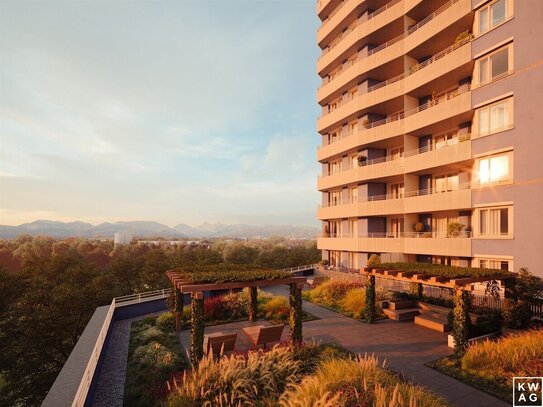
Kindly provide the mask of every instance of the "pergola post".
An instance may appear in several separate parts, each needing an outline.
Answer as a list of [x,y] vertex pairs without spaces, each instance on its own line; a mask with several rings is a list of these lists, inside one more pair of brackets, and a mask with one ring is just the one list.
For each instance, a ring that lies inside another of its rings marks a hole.
[[257,319],[257,287],[250,287],[249,290],[250,299],[249,304],[248,317],[250,321],[256,321]]
[[183,308],[183,295],[177,287],[174,287],[174,310],[176,330],[177,332],[181,331],[182,324]]
[[456,290],[454,301],[452,334],[455,342],[454,351],[457,356],[460,356],[464,354],[468,345],[470,319],[469,321],[470,292],[464,289],[460,288]]
[[376,283],[374,275],[369,275],[369,283],[366,288],[365,297],[365,307],[366,319],[368,323],[374,323],[376,318],[376,310],[375,306],[376,296]]
[[290,286],[290,293],[289,297],[290,309],[289,321],[290,331],[290,335],[291,343],[296,346],[302,344],[302,306],[301,287],[295,283],[291,283]]
[[193,366],[197,365],[203,356],[204,352],[203,346],[204,338],[204,301],[202,292],[192,292],[191,311],[191,362]]

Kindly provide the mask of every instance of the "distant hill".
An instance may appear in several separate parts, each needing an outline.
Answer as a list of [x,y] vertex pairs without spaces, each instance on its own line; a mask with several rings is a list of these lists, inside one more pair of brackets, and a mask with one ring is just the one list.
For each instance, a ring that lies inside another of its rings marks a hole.
[[145,238],[154,238],[158,237],[171,238],[183,238],[220,237],[243,238],[280,236],[292,238],[313,238],[318,234],[319,230],[313,227],[282,225],[269,225],[261,226],[240,224],[230,225],[219,223],[204,223],[197,227],[192,227],[181,223],[173,228],[153,221],[143,221],[104,223],[97,225],[81,222],[64,222],[45,220],[39,220],[15,226],[0,225],[0,238],[14,238],[22,234],[39,235],[45,235],[57,238],[75,237],[96,238],[112,238],[115,232],[122,232],[129,233],[136,237]]

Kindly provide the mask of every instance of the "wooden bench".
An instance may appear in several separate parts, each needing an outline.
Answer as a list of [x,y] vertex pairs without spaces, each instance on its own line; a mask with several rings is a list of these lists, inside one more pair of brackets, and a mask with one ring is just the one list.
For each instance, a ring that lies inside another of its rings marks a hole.
[[225,353],[234,351],[234,349],[237,337],[237,333],[226,334],[221,332],[210,334],[204,336],[204,350],[206,354],[212,349],[213,354],[218,356]]
[[242,328],[242,330],[249,339],[254,347],[257,347],[262,344],[265,350],[267,344],[281,341],[281,337],[284,329],[284,325],[276,325],[270,326],[256,325],[258,326],[253,326]]
[[325,281],[325,277],[323,276],[314,276],[314,278],[306,280],[306,283],[311,289],[316,287],[323,283]]

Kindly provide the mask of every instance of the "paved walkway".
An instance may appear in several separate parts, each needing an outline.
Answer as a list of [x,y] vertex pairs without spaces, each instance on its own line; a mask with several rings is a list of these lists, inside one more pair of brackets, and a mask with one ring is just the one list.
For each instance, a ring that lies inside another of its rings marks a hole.
[[[312,338],[319,340],[323,343],[337,343],[353,352],[362,354],[367,353],[374,354],[382,360],[386,360],[389,368],[394,371],[403,375],[415,383],[422,385],[447,399],[452,405],[460,407],[504,407],[510,405],[504,402],[448,376],[423,365],[426,363],[451,354],[452,350],[447,345],[447,334],[442,333],[407,322],[398,322],[387,319],[379,321],[375,324],[365,324],[309,302],[303,301],[303,309],[321,319],[303,323],[303,334],[305,339]],[[287,288],[280,286],[268,289],[275,294],[282,295],[287,295]]]

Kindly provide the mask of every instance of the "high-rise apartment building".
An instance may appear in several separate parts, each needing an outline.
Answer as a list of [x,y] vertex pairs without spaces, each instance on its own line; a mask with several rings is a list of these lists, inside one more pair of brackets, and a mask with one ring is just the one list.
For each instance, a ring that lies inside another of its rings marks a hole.
[[535,274],[543,275],[543,0],[319,0],[317,7],[322,24],[317,35],[322,54],[317,62],[318,73],[323,81],[316,94],[323,111],[316,124],[323,141],[317,153],[323,174],[318,178],[318,189],[322,194],[322,204],[318,210],[323,233],[317,244],[332,267],[362,268],[372,253],[380,254],[383,261],[414,261],[515,270],[526,265]]

